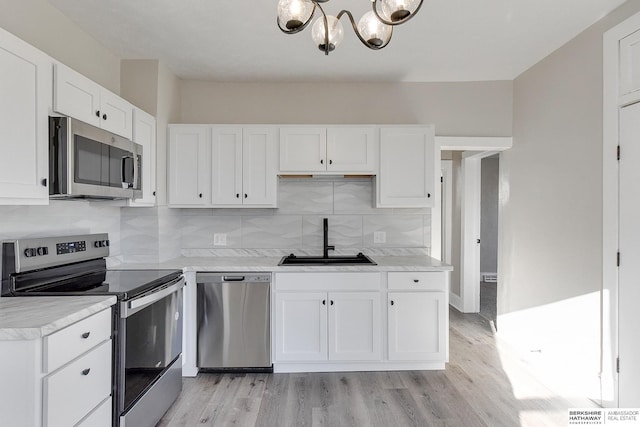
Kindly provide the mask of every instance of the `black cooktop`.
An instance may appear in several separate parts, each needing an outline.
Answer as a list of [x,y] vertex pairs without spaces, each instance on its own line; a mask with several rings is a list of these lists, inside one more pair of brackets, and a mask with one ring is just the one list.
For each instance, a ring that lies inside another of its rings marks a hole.
[[113,295],[122,300],[127,300],[143,294],[153,289],[176,280],[181,276],[182,272],[178,270],[101,270],[73,276],[31,287],[15,294],[35,296],[71,295]]

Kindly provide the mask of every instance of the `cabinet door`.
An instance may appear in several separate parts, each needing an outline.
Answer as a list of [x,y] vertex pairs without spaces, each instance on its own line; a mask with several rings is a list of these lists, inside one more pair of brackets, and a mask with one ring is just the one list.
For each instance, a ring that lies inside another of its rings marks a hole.
[[382,128],[380,135],[380,170],[377,182],[378,190],[377,207],[433,207],[435,202],[435,190],[437,163],[434,132],[433,127],[411,127],[407,128]]
[[329,294],[329,318],[328,341],[329,360],[353,361],[360,360],[381,360],[381,328],[380,323],[381,315],[380,296],[379,292],[363,292],[353,293],[340,292]]
[[243,160],[243,192],[242,196],[244,205],[252,205],[266,207],[277,207],[277,189],[278,183],[276,129],[268,127],[250,127],[243,130],[242,156]]
[[169,128],[169,206],[199,207],[210,205],[210,157],[211,149],[209,128],[205,126],[177,126]]
[[105,89],[101,88],[100,97],[100,126],[106,130],[124,137],[128,139],[132,139],[132,123],[133,107],[130,103]]
[[142,158],[142,183],[143,197],[130,202],[129,205],[134,207],[141,206],[154,206],[156,201],[155,191],[156,181],[155,171],[156,165],[156,121],[154,117],[140,109],[136,108],[133,113],[133,141],[139,144],[143,147]]
[[317,172],[326,171],[326,128],[322,127],[284,127],[280,129],[280,171],[285,172]]
[[54,93],[53,110],[57,112],[77,119],[94,126],[99,127],[101,122],[100,99],[100,86],[86,77],[59,63],[54,65]]
[[444,329],[446,325],[446,317],[445,295],[441,292],[389,292],[388,297],[388,342],[389,360],[436,361],[444,361],[446,356],[446,337]]
[[627,96],[640,89],[640,31],[637,31],[620,40],[620,95]]
[[211,157],[212,173],[212,205],[241,205],[243,200],[242,187],[242,127],[212,127],[212,153]]
[[327,171],[360,172],[375,172],[375,165],[377,156],[375,154],[375,127],[329,127],[327,130]]
[[48,198],[48,112],[51,102],[51,62],[47,55],[32,47],[5,31],[0,29],[0,122],[0,204],[48,204]]
[[322,361],[327,360],[327,293],[301,292],[297,293],[276,293],[276,325],[275,338],[276,352],[275,357],[277,361]]

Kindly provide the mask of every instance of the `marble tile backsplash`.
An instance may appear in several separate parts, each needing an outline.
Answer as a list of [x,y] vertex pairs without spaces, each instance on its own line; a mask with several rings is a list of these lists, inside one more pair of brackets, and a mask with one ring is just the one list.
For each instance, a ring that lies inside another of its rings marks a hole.
[[93,233],[108,233],[111,239],[110,254],[113,258],[118,257],[122,254],[120,226],[121,207],[124,202],[119,201],[82,201],[78,200],[60,201],[52,200],[48,206],[0,206],[0,241],[9,239],[39,237],[49,237]]
[[[178,225],[174,232],[180,239],[181,252],[187,256],[226,255],[277,255],[293,250],[303,253],[322,253],[322,219],[329,218],[329,243],[336,246],[336,252],[350,253],[356,250],[375,250],[379,254],[392,254],[407,249],[410,254],[427,253],[430,245],[430,209],[373,209],[373,182],[367,179],[350,180],[338,179],[334,181],[281,179],[279,189],[279,209],[174,209],[179,218]],[[135,228],[137,221],[129,218],[129,213],[123,215],[123,236],[130,237],[129,224]],[[226,245],[214,244],[214,234],[223,234],[226,238]],[[374,242],[374,232],[385,232],[385,243]],[[145,244],[141,236],[140,243]]]

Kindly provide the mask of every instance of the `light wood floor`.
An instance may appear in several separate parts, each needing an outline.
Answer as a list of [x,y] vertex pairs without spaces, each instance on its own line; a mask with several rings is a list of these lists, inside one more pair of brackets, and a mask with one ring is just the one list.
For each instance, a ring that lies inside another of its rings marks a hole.
[[451,309],[450,360],[445,371],[367,372],[349,373],[267,374],[200,374],[195,378],[184,378],[182,393],[160,422],[158,426],[331,426],[395,426],[533,426],[567,426],[567,409],[571,407],[594,407],[593,403],[585,399],[557,395],[532,375],[525,362],[512,356],[493,334],[487,320],[478,315],[465,315]]

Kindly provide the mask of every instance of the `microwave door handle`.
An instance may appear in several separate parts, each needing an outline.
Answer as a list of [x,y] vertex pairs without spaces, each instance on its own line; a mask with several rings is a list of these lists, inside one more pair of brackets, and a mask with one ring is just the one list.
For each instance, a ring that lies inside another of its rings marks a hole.
[[132,178],[133,185],[133,189],[137,189],[139,184],[138,182],[140,171],[139,172],[140,161],[140,157],[139,153],[134,155],[133,168],[133,180]]
[[[122,188],[131,188],[133,184],[133,179],[135,168],[135,163],[133,156],[123,156],[122,159],[121,169],[122,177]],[[128,169],[128,163],[131,163],[131,167]],[[131,169],[131,173],[127,172]]]

